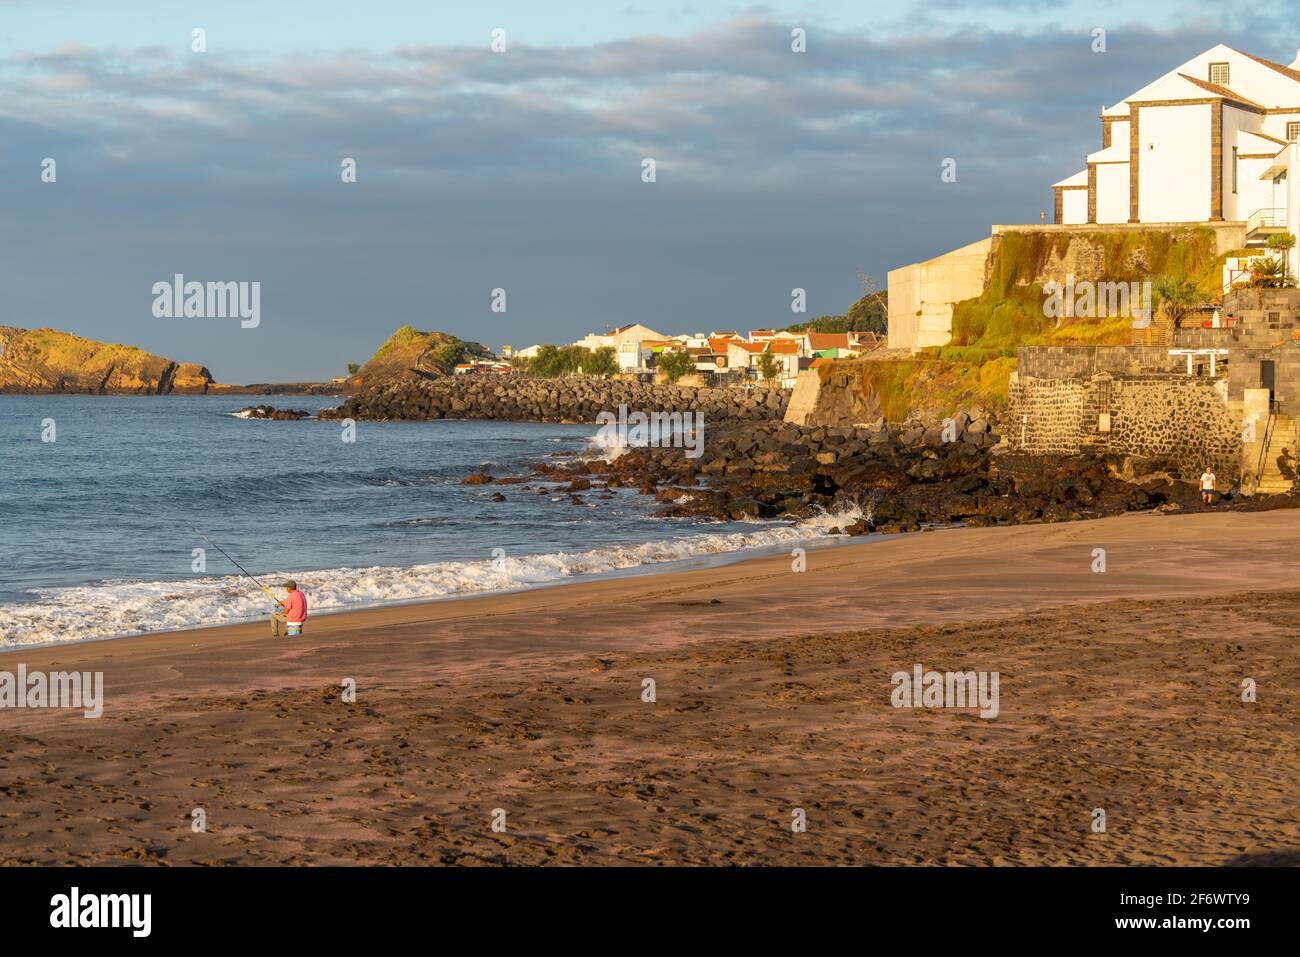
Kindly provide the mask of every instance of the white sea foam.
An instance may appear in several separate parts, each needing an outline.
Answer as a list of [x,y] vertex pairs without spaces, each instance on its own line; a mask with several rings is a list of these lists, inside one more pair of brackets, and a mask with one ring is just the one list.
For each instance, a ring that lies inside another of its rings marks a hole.
[[[291,573],[309,598],[312,612],[523,589],[583,576],[600,575],[636,567],[754,549],[791,545],[826,537],[831,529],[850,524],[863,516],[855,509],[835,514],[824,514],[793,525],[764,523],[755,531],[698,534],[660,541],[571,553],[556,553],[459,563],[439,563],[398,567],[341,568],[319,571],[281,571],[266,573],[264,581],[280,581]],[[35,601],[0,605],[0,647],[92,639],[252,620],[268,615],[270,601],[245,579],[231,576],[167,582],[109,582],[84,586],[38,590]]]

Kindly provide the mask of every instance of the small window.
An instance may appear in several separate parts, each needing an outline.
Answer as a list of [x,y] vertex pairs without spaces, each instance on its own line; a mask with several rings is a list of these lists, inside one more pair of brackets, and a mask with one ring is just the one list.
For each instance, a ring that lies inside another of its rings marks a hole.
[[1219,85],[1226,86],[1229,84],[1229,63],[1212,63],[1209,67],[1209,82]]
[[1300,122],[1288,122],[1286,128],[1286,136],[1288,141],[1294,142],[1300,139]]
[[1268,328],[1271,330],[1275,330],[1280,328],[1280,312],[1268,312]]

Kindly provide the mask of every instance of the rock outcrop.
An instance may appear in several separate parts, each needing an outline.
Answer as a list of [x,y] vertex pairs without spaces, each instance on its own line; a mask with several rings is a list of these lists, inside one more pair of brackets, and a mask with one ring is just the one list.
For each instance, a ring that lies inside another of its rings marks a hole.
[[15,394],[79,393],[84,394],[196,394],[208,392],[214,383],[209,370],[195,363],[180,363],[131,346],[103,343],[51,329],[28,330],[0,325],[0,393]]
[[[1175,480],[1160,460],[1114,455],[1035,456],[1010,453],[987,423],[958,412],[955,432],[917,426],[802,427],[787,423],[737,423],[706,432],[701,456],[692,460],[682,448],[632,448],[612,462],[538,463],[534,479],[573,484],[581,476],[591,489],[634,488],[664,504],[661,516],[730,519],[808,518],[823,512],[845,516],[841,531],[852,534],[909,532],[946,524],[989,525],[1081,520],[1140,510],[1183,511],[1203,508],[1194,484]],[[1233,490],[1211,507],[1249,510],[1297,507],[1296,496],[1245,497]]]
[[601,412],[617,413],[621,404],[631,412],[702,412],[706,424],[723,421],[781,419],[790,394],[780,389],[694,388],[662,384],[647,384],[631,380],[578,377],[539,379],[520,374],[505,375],[481,374],[428,379],[401,380],[366,389],[347,399],[341,407],[320,413],[319,418],[371,420],[483,419],[553,422],[594,422]]
[[311,413],[304,410],[281,409],[268,405],[250,406],[240,410],[238,414],[241,418],[285,421],[295,421],[310,417]]
[[348,381],[349,390],[369,389],[393,382],[441,378],[452,373],[453,363],[446,361],[443,349],[459,344],[468,356],[484,356],[488,351],[478,343],[464,342],[447,333],[419,331],[408,325],[398,329],[380,346],[372,357]]

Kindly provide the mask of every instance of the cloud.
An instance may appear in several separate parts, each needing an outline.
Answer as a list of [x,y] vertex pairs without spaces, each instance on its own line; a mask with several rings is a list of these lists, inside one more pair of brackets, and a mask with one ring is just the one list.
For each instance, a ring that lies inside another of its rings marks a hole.
[[[645,36],[585,46],[432,47],[274,56],[69,46],[0,59],[0,173],[15,187],[8,235],[28,239],[8,262],[7,287],[17,308],[49,323],[210,362],[221,377],[266,381],[330,374],[344,361],[363,358],[397,324],[412,322],[499,344],[563,339],[607,323],[637,320],[666,331],[788,323],[789,288],[806,287],[815,312],[840,312],[856,297],[856,268],[875,273],[986,235],[991,222],[1036,220],[1052,182],[1081,168],[1083,154],[1098,145],[1097,111],[1215,42],[1252,43],[1199,26],[1174,31],[1113,27],[1106,54],[1093,54],[1086,30],[918,29],[886,35],[808,26],[808,53],[791,52],[789,24],[753,11],[684,36]],[[148,316],[147,287],[172,272],[263,282],[268,348],[225,328],[160,324]],[[488,321],[487,292],[498,285],[511,289],[511,314]],[[59,183],[40,185],[35,172],[45,155],[59,161]],[[338,166],[345,155],[358,159],[359,183],[342,185]],[[940,183],[940,162],[957,159],[958,183]],[[658,162],[658,182],[640,182],[644,157]],[[33,325],[29,314],[2,320]]]

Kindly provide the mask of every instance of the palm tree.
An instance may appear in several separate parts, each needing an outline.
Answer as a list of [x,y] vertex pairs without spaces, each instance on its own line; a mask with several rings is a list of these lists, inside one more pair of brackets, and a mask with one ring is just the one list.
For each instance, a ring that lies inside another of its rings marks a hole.
[[1193,281],[1173,276],[1164,276],[1154,281],[1152,288],[1152,309],[1160,309],[1174,328],[1179,328],[1187,314],[1199,308],[1204,303],[1204,298]]

